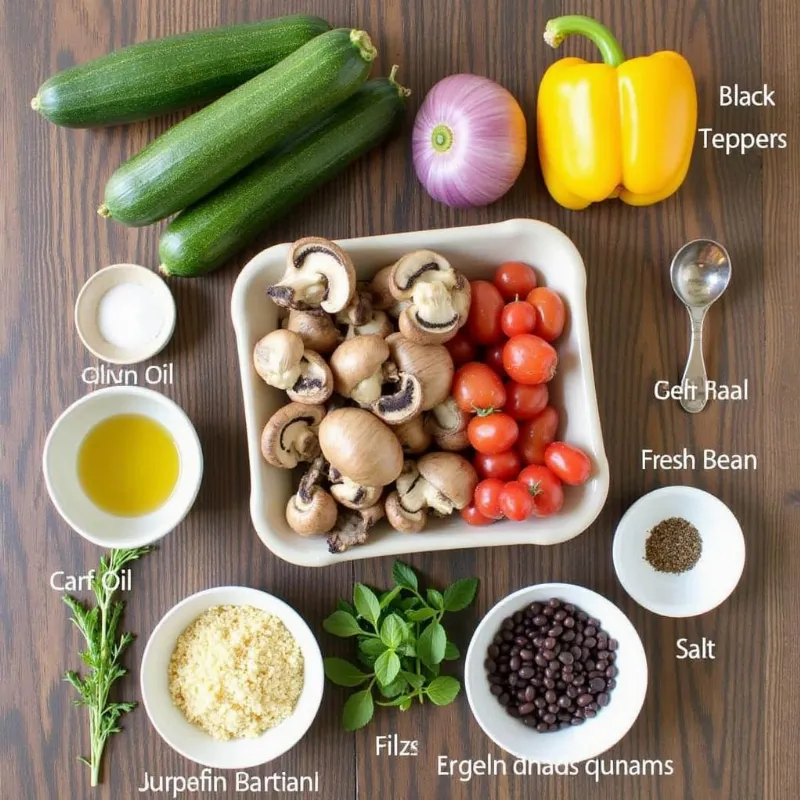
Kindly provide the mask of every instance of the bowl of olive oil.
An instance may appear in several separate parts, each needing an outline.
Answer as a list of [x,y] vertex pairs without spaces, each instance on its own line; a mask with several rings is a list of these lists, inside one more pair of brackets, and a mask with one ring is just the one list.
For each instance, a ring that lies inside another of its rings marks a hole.
[[55,422],[46,440],[43,461],[44,476],[48,492],[58,512],[73,529],[95,544],[112,548],[141,546],[158,540],[176,527],[192,507],[202,480],[203,460],[199,439],[189,418],[177,404],[156,391],[137,387],[113,387],[94,392],[73,404]]

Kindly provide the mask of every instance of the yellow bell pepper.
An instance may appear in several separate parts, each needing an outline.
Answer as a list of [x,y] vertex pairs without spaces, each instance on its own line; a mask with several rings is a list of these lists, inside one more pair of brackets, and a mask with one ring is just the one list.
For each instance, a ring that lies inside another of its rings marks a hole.
[[547,70],[540,85],[537,107],[538,148],[544,179],[551,196],[563,207],[575,210],[584,209],[592,203],[616,196],[630,205],[641,206],[657,203],[676,192],[688,172],[696,132],[697,94],[691,67],[680,54],[668,50],[626,61],[619,44],[607,28],[592,18],[574,15],[551,20],[546,26],[545,41],[555,48],[570,34],[586,35],[599,49],[604,63],[590,63],[577,58],[560,59]]

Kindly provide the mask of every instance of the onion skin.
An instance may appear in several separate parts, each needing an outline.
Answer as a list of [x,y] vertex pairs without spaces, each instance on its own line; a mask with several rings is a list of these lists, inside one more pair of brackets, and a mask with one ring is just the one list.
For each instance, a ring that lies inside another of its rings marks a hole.
[[432,198],[451,207],[463,208],[483,206],[496,201],[512,187],[523,167],[527,150],[527,127],[523,112],[516,100],[506,89],[488,78],[469,74],[456,74],[439,81],[428,93],[416,117],[412,137],[413,162],[418,178]]

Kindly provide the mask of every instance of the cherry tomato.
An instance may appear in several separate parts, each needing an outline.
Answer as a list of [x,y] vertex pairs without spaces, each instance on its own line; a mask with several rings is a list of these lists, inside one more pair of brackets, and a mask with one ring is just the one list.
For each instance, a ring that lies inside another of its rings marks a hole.
[[501,379],[489,366],[476,362],[471,362],[459,368],[454,377],[452,387],[452,395],[460,409],[467,412],[486,411],[493,409],[502,408],[506,401],[506,391]]
[[504,334],[509,338],[524,333],[533,333],[537,324],[537,311],[531,304],[525,301],[514,301],[506,305],[503,310],[501,317],[501,327]]
[[479,511],[475,505],[469,505],[460,511],[461,516],[469,525],[476,526],[483,526],[491,524],[493,520],[485,516]]
[[537,318],[535,334],[549,342],[556,340],[562,333],[565,322],[565,306],[560,296],[552,290],[545,287],[539,287],[532,290],[526,297],[526,302],[534,308]]
[[503,352],[503,364],[506,374],[516,382],[528,385],[546,383],[554,377],[558,362],[558,357],[556,352],[550,344],[539,337],[531,334],[522,334],[513,337],[505,344]]
[[469,422],[467,433],[470,444],[480,453],[491,455],[496,455],[511,448],[517,440],[519,433],[517,422],[508,414],[501,412],[496,412],[485,415],[477,415]]
[[498,290],[492,283],[482,280],[470,281],[471,291],[471,298],[469,314],[465,328],[468,337],[474,344],[485,345],[497,343],[502,339],[501,316],[505,304],[503,298]]
[[500,507],[504,516],[511,520],[518,521],[522,521],[528,518],[532,513],[534,506],[534,500],[528,487],[524,484],[518,481],[512,481],[504,485],[500,498]]
[[497,454],[476,453],[472,463],[480,478],[494,478],[504,481],[510,481],[515,479],[521,470],[521,460],[516,450],[508,450]]
[[558,413],[553,407],[547,406],[537,417],[524,423],[521,428],[517,445],[517,449],[526,464],[545,464],[545,452],[548,446],[555,440],[559,419]]
[[505,344],[505,339],[503,342],[487,347],[484,353],[484,362],[497,374],[502,378],[506,375],[503,366],[503,352]]
[[541,518],[550,516],[556,513],[562,508],[564,500],[563,486],[559,478],[549,469],[545,466],[539,465],[529,465],[519,473],[518,480],[529,487],[533,500],[533,515]]
[[498,267],[492,281],[506,301],[512,301],[518,298],[525,298],[537,285],[537,278],[534,269],[529,265],[522,262],[506,262]]
[[546,384],[526,385],[511,381],[506,386],[507,400],[503,409],[519,422],[532,419],[542,412],[549,402],[549,391]]
[[475,507],[480,514],[489,519],[494,520],[500,519],[504,516],[500,504],[500,499],[503,491],[506,484],[503,481],[495,479],[487,479],[482,481],[476,486],[473,499]]
[[462,328],[456,333],[455,337],[446,342],[445,345],[456,367],[460,366],[468,362],[476,360],[477,349],[474,344],[470,342]]
[[585,483],[591,472],[591,462],[587,455],[580,449],[562,442],[554,442],[546,448],[544,456],[545,463],[552,472],[565,483],[575,486]]

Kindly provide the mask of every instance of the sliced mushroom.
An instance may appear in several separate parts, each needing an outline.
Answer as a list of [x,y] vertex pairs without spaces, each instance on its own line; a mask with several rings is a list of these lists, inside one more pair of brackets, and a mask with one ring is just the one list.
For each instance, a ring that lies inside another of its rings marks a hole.
[[366,486],[384,486],[395,481],[402,468],[403,456],[400,444],[390,428],[374,415],[366,410],[354,408],[346,408],[334,411],[327,415],[320,426],[319,439],[322,452],[332,467],[355,483]]
[[290,248],[287,259],[287,266],[281,281],[268,289],[267,293],[278,306],[301,311],[337,313],[343,310],[353,297],[356,284],[355,269],[348,255],[333,242],[319,237],[308,237],[296,241]]
[[418,416],[407,422],[393,427],[393,431],[397,437],[404,452],[408,454],[419,454],[424,452],[431,446],[432,436],[428,431],[422,416]]
[[287,389],[287,393],[290,399],[297,402],[312,405],[325,403],[333,393],[334,381],[330,368],[321,355],[310,350],[306,350],[300,363],[300,376],[292,387]]
[[390,289],[391,274],[394,264],[380,269],[375,275],[370,285],[370,289],[374,309],[387,312],[390,316],[395,318],[399,317],[403,310],[410,305],[410,300],[399,300],[395,298]]
[[405,255],[393,266],[389,281],[390,292],[396,300],[411,302],[402,312],[399,317],[400,332],[410,340],[423,344],[441,344],[449,340],[466,321],[469,309],[471,292],[469,283],[463,275],[455,270],[443,256],[428,250],[419,250]]
[[330,355],[340,342],[342,338],[340,333],[330,316],[326,314],[312,313],[301,311],[291,310],[286,321],[287,330],[297,333],[301,338],[306,348],[324,355]]
[[383,487],[369,486],[360,485],[342,476],[339,482],[334,483],[331,487],[331,493],[337,502],[346,507],[357,510],[371,507],[379,501],[383,492]]
[[336,554],[344,552],[351,547],[362,544],[368,539],[370,529],[385,515],[383,504],[378,503],[369,508],[356,511],[344,508],[340,508],[335,528],[330,533],[327,540],[330,552]]
[[394,326],[388,314],[384,311],[377,310],[372,312],[372,316],[367,322],[362,325],[348,325],[345,335],[346,340],[363,335],[376,335],[385,338],[394,332]]
[[276,467],[291,469],[297,466],[299,462],[312,460],[320,454],[320,447],[318,437],[320,424],[326,414],[324,407],[317,405],[306,405],[298,403],[290,403],[277,410],[267,423],[262,433],[261,442],[261,451],[267,462]]
[[433,408],[426,420],[426,427],[430,432],[439,448],[446,451],[458,451],[466,449],[469,445],[467,430],[471,415],[461,410],[453,398],[449,397],[443,402]]
[[351,325],[358,326],[366,324],[372,318],[373,310],[372,298],[368,284],[359,283],[353,296],[348,304],[343,310],[336,314],[336,322],[341,325]]
[[445,401],[449,396],[454,374],[454,363],[448,351],[443,345],[424,345],[413,342],[398,332],[386,338],[386,342],[389,346],[391,359],[401,373],[411,374],[419,380],[422,390],[422,410],[426,411]]
[[258,341],[255,346],[253,356],[254,367],[259,376],[268,384],[280,389],[287,389],[293,386],[301,376],[301,362],[305,349],[302,338],[297,334],[287,330],[277,329],[268,334]]
[[333,497],[319,485],[326,466],[325,458],[316,457],[300,481],[297,493],[288,500],[286,511],[288,525],[297,533],[304,536],[324,534],[333,528],[337,520],[338,508]]
[[475,470],[467,460],[457,454],[436,452],[425,455],[417,463],[407,462],[397,480],[396,486],[402,508],[410,514],[416,513],[426,508],[441,516],[449,515],[456,509],[462,509],[471,501],[478,479]]
[[394,491],[390,493],[385,502],[385,513],[388,522],[395,530],[406,533],[416,533],[423,530],[427,522],[427,510],[423,508],[415,512],[410,512],[403,508],[398,491]]
[[390,351],[384,339],[378,336],[359,336],[345,341],[336,348],[329,361],[333,376],[336,391],[343,396],[351,398],[363,406],[369,406],[381,397],[384,380],[383,364],[387,361]]

